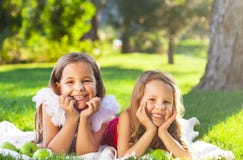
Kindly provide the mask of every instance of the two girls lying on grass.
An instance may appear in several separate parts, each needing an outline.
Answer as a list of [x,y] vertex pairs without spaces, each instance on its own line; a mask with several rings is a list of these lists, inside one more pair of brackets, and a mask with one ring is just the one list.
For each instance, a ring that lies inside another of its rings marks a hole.
[[[54,153],[60,155],[73,153],[81,158],[88,159],[125,159],[130,156],[142,157],[151,149],[161,149],[167,152],[174,158],[191,159],[198,159],[202,157],[213,157],[227,153],[228,159],[233,159],[233,154],[230,152],[225,152],[214,146],[213,148],[208,143],[195,143],[191,140],[196,136],[187,137],[188,132],[184,132],[186,127],[191,128],[192,132],[196,121],[190,124],[191,121],[182,119],[182,112],[184,108],[182,102],[182,98],[180,91],[173,78],[169,74],[158,71],[146,71],[141,74],[136,83],[131,98],[130,107],[125,110],[117,117],[115,117],[119,110],[119,105],[117,104],[114,96],[105,96],[105,89],[99,68],[93,58],[86,54],[80,53],[69,53],[59,59],[52,71],[48,88],[44,88],[37,92],[33,99],[36,103],[37,111],[35,120],[35,132],[30,133],[26,134],[9,125],[9,123],[0,123],[0,135],[5,135],[0,137],[0,143],[10,139],[8,133],[12,131],[19,135],[23,134],[21,138],[12,138],[14,144],[18,144],[23,143],[28,140],[35,140],[39,147],[49,148]],[[6,153],[6,150],[0,150],[1,153]],[[212,153],[214,148],[218,151]],[[33,133],[37,136],[33,139]]]

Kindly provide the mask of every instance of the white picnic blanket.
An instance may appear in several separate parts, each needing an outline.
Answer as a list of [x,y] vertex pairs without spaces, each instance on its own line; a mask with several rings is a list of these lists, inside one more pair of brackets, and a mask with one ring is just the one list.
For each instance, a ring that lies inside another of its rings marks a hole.
[[[194,126],[198,124],[199,124],[199,122],[197,118],[193,117],[187,120],[185,119],[181,119],[182,127],[185,134],[185,140],[189,145],[190,148],[192,152],[193,160],[200,160],[221,159],[221,157],[223,157],[227,160],[233,160],[235,159],[233,154],[231,151],[227,151],[220,148],[215,145],[202,141],[196,140],[198,141],[192,141],[200,134],[196,131],[194,131]],[[20,147],[21,145],[27,141],[35,140],[34,139],[36,134],[32,131],[28,132],[24,132],[20,130],[13,124],[7,121],[3,121],[1,122],[0,123],[0,146],[3,142],[7,141],[13,143],[16,147]],[[98,152],[90,153],[80,156],[76,157],[78,158],[88,160],[122,160],[126,159],[127,156],[126,156],[122,158],[117,158],[117,152],[113,147],[109,146],[101,145]],[[9,154],[13,156],[17,159],[21,156],[19,153],[5,149],[0,149],[0,153],[4,155],[8,155]],[[31,158],[23,155],[22,158],[24,160],[28,160]]]

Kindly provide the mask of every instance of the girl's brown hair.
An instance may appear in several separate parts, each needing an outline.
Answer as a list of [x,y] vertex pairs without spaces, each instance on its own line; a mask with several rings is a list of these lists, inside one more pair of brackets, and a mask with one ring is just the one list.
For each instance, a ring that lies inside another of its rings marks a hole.
[[[146,84],[153,80],[160,80],[172,87],[173,93],[173,103],[178,115],[174,121],[168,129],[168,131],[171,135],[173,137],[186,149],[188,149],[186,145],[183,141],[182,138],[181,127],[178,120],[178,116],[182,116],[184,112],[184,108],[180,91],[173,78],[171,75],[158,71],[144,71],[137,80],[134,88],[132,94],[130,102],[130,108],[131,124],[131,128],[130,133],[131,131],[130,143],[134,143],[144,134],[145,130],[144,126],[141,124],[136,116],[136,113],[140,105],[140,102],[144,94],[144,92]],[[158,148],[166,150],[166,148],[163,143],[159,138],[157,134],[153,140],[150,146],[153,150],[154,149]]]
[[[50,79],[49,82],[49,88],[51,88],[52,89],[54,93],[59,94],[57,90],[56,83],[59,82],[60,82],[63,70],[69,64],[79,62],[84,62],[88,63],[91,67],[93,71],[96,81],[96,92],[98,97],[103,98],[105,95],[105,88],[100,71],[98,66],[94,59],[89,55],[84,53],[83,53],[71,52],[73,53],[66,54],[59,58],[51,73]],[[39,106],[35,116],[35,125],[36,139],[36,143],[38,143],[42,142],[43,138],[42,123],[42,108],[43,107]]]

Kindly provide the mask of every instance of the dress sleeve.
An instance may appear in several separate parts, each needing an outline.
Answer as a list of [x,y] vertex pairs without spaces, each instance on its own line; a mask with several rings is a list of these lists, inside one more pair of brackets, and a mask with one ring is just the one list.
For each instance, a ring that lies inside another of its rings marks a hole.
[[91,117],[91,130],[95,132],[96,132],[101,128],[102,124],[107,122],[113,119],[120,110],[120,107],[116,101],[116,100],[115,96],[111,95],[108,95],[103,98],[101,103],[100,110]]
[[40,90],[39,90],[35,96],[31,99],[36,103],[36,108],[38,109],[42,104],[47,106],[46,111],[48,115],[52,117],[51,120],[55,126],[59,126],[59,127],[63,125],[65,121],[65,113],[63,109],[59,106],[58,100],[58,96],[49,88],[44,88]]

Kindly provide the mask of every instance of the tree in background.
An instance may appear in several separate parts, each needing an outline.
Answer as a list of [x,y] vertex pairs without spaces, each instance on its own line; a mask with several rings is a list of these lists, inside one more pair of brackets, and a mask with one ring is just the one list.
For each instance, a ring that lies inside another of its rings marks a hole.
[[209,8],[210,0],[201,0],[197,1],[191,0],[152,0],[148,1],[142,0],[132,0],[134,1],[126,0],[117,0],[112,3],[115,3],[118,9],[120,18],[117,18],[119,26],[121,33],[121,39],[123,44],[122,49],[123,53],[131,52],[130,43],[131,37],[136,36],[137,33],[142,31],[143,33],[149,32],[155,34],[157,34],[163,31],[168,40],[168,63],[172,64],[174,63],[173,56],[175,45],[175,40],[179,38],[182,32],[189,28],[194,23],[200,20],[202,17],[207,18],[209,12]]
[[235,0],[231,1],[225,0],[214,0],[212,7],[211,19],[210,26],[210,44],[208,54],[208,60],[205,72],[200,82],[196,87],[198,89],[219,89],[223,90],[238,89],[243,89],[243,40],[242,42],[243,36],[243,0]]
[[[0,51],[3,49],[3,44],[5,39],[12,36],[16,35],[18,33],[21,26],[22,17],[21,16],[21,1],[15,0],[11,1],[0,1]],[[4,62],[6,58],[8,60],[9,58],[7,57],[14,57],[10,59],[13,62],[19,61],[18,60],[20,56],[19,52],[10,52],[8,56],[3,55],[3,54],[4,53],[0,52],[0,64]],[[11,45],[13,46],[13,41]]]
[[165,1],[164,5],[157,11],[155,13],[154,18],[155,16],[157,20],[155,23],[157,30],[161,30],[159,29],[165,30],[166,36],[168,40],[168,48],[167,53],[168,57],[168,61],[169,65],[174,63],[174,59],[173,57],[176,43],[176,39],[180,39],[181,35],[182,35],[196,23],[200,22],[199,21],[203,16],[206,20],[209,14],[209,7],[210,1],[208,1],[202,0],[204,1],[184,0],[174,1],[170,0],[172,1]]
[[16,0],[10,1],[2,1],[4,0],[0,1],[0,48],[1,50],[3,40],[7,37],[16,34],[21,26],[21,19],[22,21],[21,14],[21,10],[20,5],[21,7],[21,1]]

